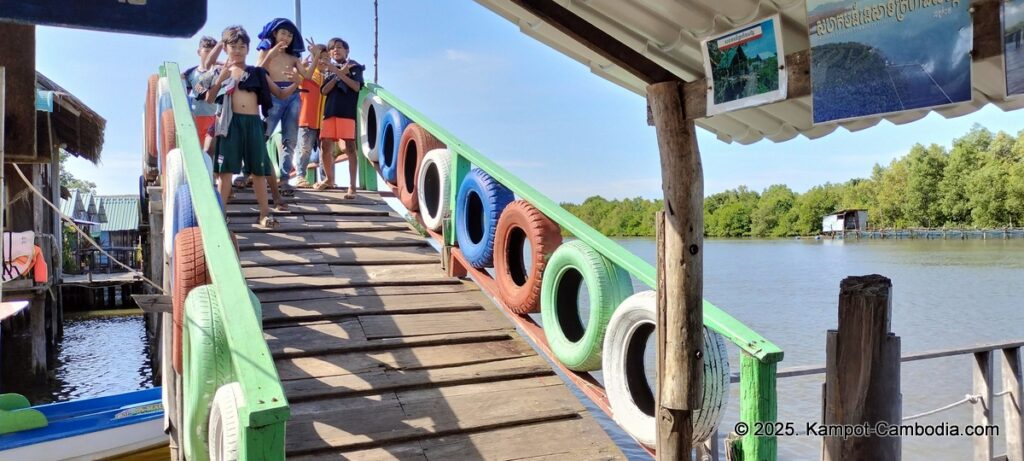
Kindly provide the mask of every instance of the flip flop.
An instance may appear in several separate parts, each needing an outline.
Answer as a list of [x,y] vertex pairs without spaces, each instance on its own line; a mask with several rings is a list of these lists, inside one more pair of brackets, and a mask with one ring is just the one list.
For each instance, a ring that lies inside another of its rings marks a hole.
[[277,220],[272,216],[265,216],[260,220],[258,224],[260,228],[267,229],[275,229],[279,224]]
[[318,191],[323,191],[333,189],[337,188],[335,187],[337,186],[333,184],[329,184],[326,181],[319,183],[313,188]]

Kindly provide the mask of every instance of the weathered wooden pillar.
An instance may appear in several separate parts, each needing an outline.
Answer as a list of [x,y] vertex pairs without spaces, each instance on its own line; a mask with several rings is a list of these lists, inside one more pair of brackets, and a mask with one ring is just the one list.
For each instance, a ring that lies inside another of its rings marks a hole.
[[31,336],[31,362],[32,372],[36,381],[43,381],[47,375],[47,364],[48,344],[46,332],[45,299],[45,293],[34,293],[30,301],[30,308],[29,317],[30,325],[29,332]]
[[665,211],[659,218],[663,232],[659,232],[658,271],[658,312],[657,455],[660,460],[691,460],[692,440],[692,411],[700,409],[703,371],[703,172],[693,121],[686,118],[682,82],[665,82],[651,85],[647,88],[648,102],[656,129],[661,161]]
[[1006,461],[1024,461],[1024,425],[1022,425],[1022,374],[1020,356],[1021,348],[1002,349],[1002,389],[1009,394],[1003,396],[1004,420],[1004,425],[1006,441]]
[[[900,339],[890,331],[892,285],[888,278],[877,275],[844,278],[840,286],[838,330],[829,330],[827,337],[825,396],[824,403],[824,428],[836,425],[853,426],[867,424],[873,428],[882,421],[897,426],[901,421],[900,366]],[[855,436],[839,437],[824,436],[823,441],[823,459],[831,461],[888,460],[899,460],[901,442],[899,437]]]

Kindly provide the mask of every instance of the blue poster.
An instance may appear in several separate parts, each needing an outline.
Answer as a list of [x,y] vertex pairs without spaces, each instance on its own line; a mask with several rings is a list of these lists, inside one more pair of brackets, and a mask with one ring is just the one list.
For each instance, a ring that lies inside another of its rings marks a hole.
[[972,95],[970,53],[973,41],[972,23],[968,0],[891,0],[882,2],[807,0],[808,22],[811,50],[811,78],[814,123],[820,123],[946,105],[970,100]]
[[1024,0],[1007,0],[1003,5],[1003,38],[1007,96],[1024,94],[1024,48],[1022,44],[1024,37]]

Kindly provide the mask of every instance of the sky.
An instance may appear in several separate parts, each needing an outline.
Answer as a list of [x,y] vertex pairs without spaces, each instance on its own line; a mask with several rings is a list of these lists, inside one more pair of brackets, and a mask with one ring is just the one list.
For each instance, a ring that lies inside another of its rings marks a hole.
[[[645,99],[589,72],[588,68],[520,32],[517,26],[475,2],[464,0],[384,0],[380,2],[379,83],[478,150],[556,201],[578,202],[596,194],[609,198],[661,198],[661,175],[655,130],[647,125]],[[100,195],[137,193],[143,150],[142,112],[147,78],[164,61],[177,61],[183,70],[195,64],[199,35],[219,36],[226,25],[242,24],[254,39],[264,24],[274,18],[294,16],[293,1],[210,1],[206,26],[192,39],[175,39],[46,27],[37,27],[37,68],[107,119],[105,142],[99,167],[78,159],[69,160],[68,168],[76,177],[96,182]],[[743,185],[758,191],[781,182],[800,193],[815,185],[869,176],[874,163],[886,164],[907,152],[915,143],[948,145],[976,124],[1016,134],[1021,127],[1017,117],[990,106],[974,114],[949,120],[935,114],[901,127],[886,122],[852,134],[842,129],[815,141],[801,137],[779,144],[767,140],[746,146],[721,142],[712,134],[698,128],[706,195]],[[367,80],[373,76],[373,0],[302,1],[302,30],[320,42],[339,35],[351,44],[351,58],[368,65]],[[254,45],[248,62],[256,62]]]

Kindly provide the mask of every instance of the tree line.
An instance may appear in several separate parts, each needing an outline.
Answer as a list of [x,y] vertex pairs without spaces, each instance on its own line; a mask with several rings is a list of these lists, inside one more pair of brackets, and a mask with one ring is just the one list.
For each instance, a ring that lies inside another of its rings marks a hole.
[[[1024,221],[1024,129],[1015,137],[1003,132],[994,133],[976,124],[968,133],[954,140],[950,149],[934,144],[927,146],[917,144],[905,155],[884,166],[876,164],[869,178],[857,178],[841,183],[827,183],[813,187],[804,193],[797,193],[784,184],[776,184],[758,192],[742,186],[706,197],[704,214],[705,235],[712,237],[782,237],[820,233],[822,217],[840,209],[855,208],[868,210],[868,223],[871,228],[949,227],[988,228],[1021,226]],[[563,207],[588,224],[608,236],[654,236],[654,212],[662,209],[662,200],[633,199],[609,200],[594,195],[580,204],[562,203]]]

